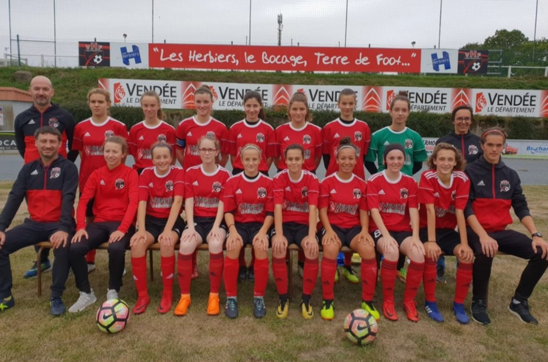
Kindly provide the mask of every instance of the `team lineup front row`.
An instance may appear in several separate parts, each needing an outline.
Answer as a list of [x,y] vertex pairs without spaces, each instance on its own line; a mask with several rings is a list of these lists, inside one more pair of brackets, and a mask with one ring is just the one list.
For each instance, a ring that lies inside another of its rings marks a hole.
[[[310,319],[314,314],[310,299],[321,267],[321,285],[323,298],[320,314],[325,321],[334,319],[334,285],[337,265],[336,258],[342,246],[347,246],[361,256],[362,307],[379,320],[380,314],[373,302],[379,269],[383,296],[382,313],[387,320],[399,320],[393,296],[400,253],[410,258],[402,309],[410,321],[418,322],[415,298],[422,280],[425,292],[425,312],[438,323],[445,320],[436,305],[436,262],[442,253],[458,258],[453,313],[459,323],[470,323],[463,304],[473,278],[472,318],[481,324],[489,324],[487,293],[493,258],[498,250],[529,260],[508,308],[524,322],[538,324],[529,311],[528,299],[548,266],[548,246],[534,225],[517,173],[500,160],[506,136],[499,128],[488,129],[481,136],[482,157],[466,166],[461,152],[447,142],[438,144],[427,161],[429,170],[423,173],[418,184],[401,170],[406,164],[406,147],[398,143],[385,144],[381,158],[384,168],[366,181],[353,173],[357,163],[361,162],[360,151],[348,137],[340,140],[334,154],[335,171],[320,182],[313,172],[302,169],[306,160],[304,148],[298,144],[287,145],[283,154],[287,168],[270,179],[260,171],[264,151],[254,143],[245,144],[239,152],[240,172],[233,175],[217,163],[222,145],[213,134],[202,136],[196,144],[201,164],[184,169],[174,166],[172,145],[158,141],[150,149],[153,166],[144,168],[140,174],[124,164],[129,145],[122,136],[107,137],[101,149],[106,165],[91,172],[82,190],[74,221],[73,215],[78,179],[77,167],[58,153],[62,144],[62,135],[55,127],[43,126],[35,132],[35,145],[40,157],[22,167],[0,217],[0,310],[14,307],[9,255],[19,249],[40,242],[47,235],[53,246],[55,258],[51,292],[52,314],[62,314],[65,308],[61,297],[71,268],[81,297],[67,310],[79,313],[97,300],[88,278],[86,253],[109,241],[109,283],[107,299],[117,298],[122,284],[126,249],[130,246],[132,270],[138,296],[133,313],[143,314],[151,301],[147,291],[146,249],[154,242],[160,243],[163,290],[158,313],[168,313],[172,307],[174,276],[178,278],[181,295],[173,314],[184,317],[191,303],[191,286],[194,252],[201,243],[208,243],[210,257],[209,267],[210,287],[207,315],[220,314],[219,288],[223,280],[226,293],[225,315],[229,318],[238,318],[237,284],[240,250],[250,243],[255,253],[253,311],[255,318],[266,316],[264,296],[269,277],[268,249],[272,247],[272,269],[279,298],[276,315],[282,319],[288,316],[288,272],[286,264],[287,245],[294,243],[301,247],[305,255],[301,308],[303,318]],[[6,231],[25,197],[30,215],[24,223]],[[512,222],[510,207],[533,237],[505,229]],[[90,206],[95,219],[86,223]],[[323,256],[319,262],[320,244],[323,249]],[[186,222],[180,216],[184,207]],[[174,250],[179,243],[177,261]],[[377,255],[382,255],[381,268]]]

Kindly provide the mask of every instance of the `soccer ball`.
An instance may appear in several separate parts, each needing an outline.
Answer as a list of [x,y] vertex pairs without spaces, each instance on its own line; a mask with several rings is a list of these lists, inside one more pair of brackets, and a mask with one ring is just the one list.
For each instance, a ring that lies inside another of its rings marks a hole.
[[362,309],[357,309],[347,315],[344,321],[344,330],[349,340],[354,343],[360,345],[365,345],[374,341],[378,332],[378,325],[374,317],[366,311]]
[[97,312],[96,317],[96,322],[100,330],[108,334],[116,333],[124,329],[129,320],[130,313],[129,312],[129,307],[126,302],[119,299],[111,299],[104,302]]

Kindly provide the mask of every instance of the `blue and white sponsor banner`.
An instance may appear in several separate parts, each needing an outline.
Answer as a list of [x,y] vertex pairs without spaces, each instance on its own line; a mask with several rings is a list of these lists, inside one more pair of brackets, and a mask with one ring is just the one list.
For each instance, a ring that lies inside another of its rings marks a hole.
[[122,67],[134,69],[138,68],[141,69],[149,69],[148,43],[140,43],[110,42],[110,67]]
[[458,70],[458,50],[454,49],[421,49],[421,73],[448,74],[456,74]]

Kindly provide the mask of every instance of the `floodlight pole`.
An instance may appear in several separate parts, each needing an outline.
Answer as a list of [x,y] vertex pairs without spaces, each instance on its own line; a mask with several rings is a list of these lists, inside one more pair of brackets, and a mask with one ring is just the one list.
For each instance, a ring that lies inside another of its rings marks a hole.
[[533,65],[537,64],[536,63],[535,55],[536,45],[536,38],[537,26],[538,8],[538,0],[536,0],[536,5],[535,18],[534,33],[533,52],[532,56],[533,58]]
[[248,39],[248,45],[251,45],[251,25],[252,7],[252,0],[250,0],[249,5],[249,22]]
[[345,36],[344,45],[346,48],[347,44],[347,34],[348,16],[348,0],[346,0],[346,9],[345,26]]
[[57,51],[56,32],[56,2],[57,1],[53,0],[53,7],[54,25],[54,66],[56,69],[57,65]]
[[441,34],[442,16],[442,8],[443,0],[440,0],[440,9],[439,22],[439,26],[438,43],[438,49],[440,49]]

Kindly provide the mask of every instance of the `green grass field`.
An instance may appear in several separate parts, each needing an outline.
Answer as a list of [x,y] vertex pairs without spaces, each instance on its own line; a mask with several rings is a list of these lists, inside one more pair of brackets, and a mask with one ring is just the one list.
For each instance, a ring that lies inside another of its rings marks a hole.
[[[380,318],[378,339],[372,346],[360,347],[351,344],[344,335],[342,326],[345,315],[360,305],[361,285],[353,285],[341,279],[335,287],[336,318],[331,322],[322,321],[319,315],[321,293],[319,280],[313,295],[314,319],[305,322],[300,315],[299,302],[301,279],[294,275],[293,299],[288,319],[282,321],[275,317],[277,296],[272,276],[265,295],[268,313],[263,320],[255,320],[252,315],[252,284],[247,281],[239,284],[240,318],[230,321],[225,316],[207,317],[206,311],[209,283],[207,275],[208,253],[199,253],[200,277],[192,283],[192,305],[186,317],[178,318],[171,314],[160,315],[156,312],[161,292],[159,254],[155,254],[155,281],[148,284],[152,302],[144,316],[132,316],[126,330],[116,335],[104,335],[95,325],[95,311],[105,298],[108,277],[106,252],[100,251],[97,255],[98,270],[89,276],[99,300],[94,306],[85,312],[54,318],[49,315],[48,290],[51,274],[44,275],[45,294],[39,299],[36,294],[36,281],[21,278],[36,256],[30,247],[11,255],[14,283],[13,294],[16,299],[16,307],[0,314],[2,337],[0,344],[0,361],[225,361],[497,361],[548,361],[548,276],[542,278],[530,301],[532,313],[541,321],[539,326],[526,325],[507,311],[508,304],[526,262],[510,256],[497,257],[494,263],[489,296],[489,308],[492,324],[487,327],[474,323],[465,326],[457,324],[450,312],[454,290],[455,258],[447,258],[449,282],[437,288],[438,304],[446,319],[446,323],[438,324],[428,319],[423,309],[424,294],[420,289],[418,297],[421,320],[418,324],[407,321],[401,307],[404,284],[397,282],[396,299],[400,321],[394,323]],[[548,233],[548,206],[544,200],[548,187],[524,187],[534,217],[541,232]],[[125,263],[128,270],[120,296],[132,306],[136,299],[128,252]],[[76,301],[78,294],[71,275],[64,298],[67,307]],[[0,183],[0,205],[4,205],[10,183]],[[377,287],[376,296],[377,306],[382,300],[381,289]],[[20,212],[15,223],[21,222],[24,214]],[[523,231],[523,227],[515,223],[512,228]],[[470,294],[466,301],[467,310],[470,304]],[[222,303],[225,294],[221,289]]]

